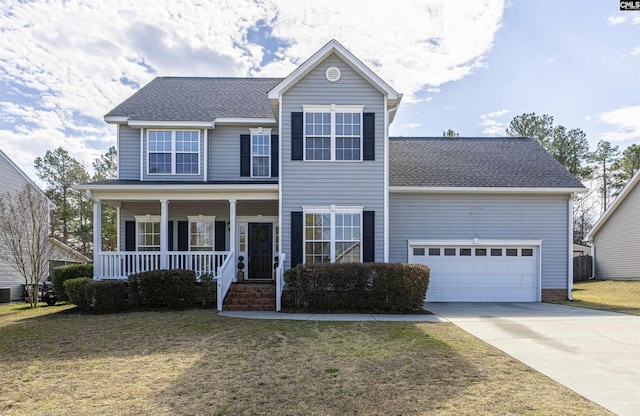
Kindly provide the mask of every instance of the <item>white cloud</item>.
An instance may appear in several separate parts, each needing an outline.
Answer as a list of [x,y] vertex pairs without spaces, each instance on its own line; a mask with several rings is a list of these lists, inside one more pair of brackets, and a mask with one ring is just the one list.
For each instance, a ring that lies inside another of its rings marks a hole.
[[420,127],[421,127],[421,124],[419,123],[405,123],[407,124],[403,124],[402,127],[403,128],[410,130],[415,130]]
[[636,56],[640,55],[640,47],[636,47],[638,48],[633,49],[630,53],[631,56]]
[[484,114],[479,115],[481,122],[478,124],[483,127],[481,133],[488,136],[503,136],[506,134],[506,130],[508,123],[504,121],[500,120],[496,120],[510,113],[512,111],[509,109],[503,109]]
[[498,118],[503,116],[511,112],[511,110],[507,109],[501,109],[503,110],[499,110],[492,112],[486,114],[480,115],[480,118],[484,120],[486,119],[493,118]]
[[614,15],[610,16],[607,20],[607,24],[610,25],[615,25],[623,23],[628,19],[624,16],[619,14],[618,15]]
[[[218,0],[214,3],[173,0],[160,4],[155,0],[85,2],[81,0],[38,2],[7,0],[0,2],[0,84],[6,93],[0,92],[0,146],[12,157],[31,166],[34,158],[59,145],[64,145],[73,156],[87,162],[115,142],[113,128],[104,124],[101,116],[154,77],[160,75],[219,76],[285,76],[333,37],[338,40],[405,97],[403,103],[430,99],[418,96],[419,92],[436,93],[442,83],[460,79],[482,66],[502,21],[504,2],[491,0],[458,2],[410,0],[399,7],[392,2],[377,0],[346,2],[342,0],[305,1],[293,0]],[[254,39],[255,28],[261,28],[279,48],[268,52],[265,41]],[[270,61],[262,67],[263,60],[271,52]]]
[[600,134],[601,138],[613,142],[630,142],[628,141],[640,142],[640,105],[621,108],[598,115],[596,119],[601,123],[611,126],[611,129]]

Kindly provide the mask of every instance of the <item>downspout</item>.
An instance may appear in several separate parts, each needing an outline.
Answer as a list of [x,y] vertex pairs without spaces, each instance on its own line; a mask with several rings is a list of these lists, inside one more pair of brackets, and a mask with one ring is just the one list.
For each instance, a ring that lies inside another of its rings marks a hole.
[[389,150],[390,146],[389,139],[389,126],[390,114],[393,109],[388,108],[388,98],[385,94],[384,99],[385,114],[384,125],[384,154],[383,158],[384,168],[384,183],[383,188],[384,192],[383,201],[383,207],[384,211],[383,216],[383,231],[384,235],[383,244],[383,261],[388,264],[389,260],[389,198],[390,200],[389,191]]
[[568,200],[568,286],[568,300],[571,301],[573,300],[572,296],[573,282],[573,236],[574,232],[573,219],[573,199],[576,194],[572,193]]

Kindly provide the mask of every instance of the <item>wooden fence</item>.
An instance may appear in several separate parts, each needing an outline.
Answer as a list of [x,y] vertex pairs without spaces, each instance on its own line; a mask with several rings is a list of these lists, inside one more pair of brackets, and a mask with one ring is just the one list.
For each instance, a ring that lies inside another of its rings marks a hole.
[[573,258],[573,282],[577,282],[589,280],[593,276],[592,269],[592,256],[584,255],[586,256],[578,256]]

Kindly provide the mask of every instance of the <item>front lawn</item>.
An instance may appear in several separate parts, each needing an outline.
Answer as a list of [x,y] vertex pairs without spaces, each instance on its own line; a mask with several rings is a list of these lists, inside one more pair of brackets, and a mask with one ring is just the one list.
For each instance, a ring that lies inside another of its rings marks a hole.
[[194,310],[175,312],[140,312],[110,315],[90,316],[64,312],[64,307],[43,307],[37,311],[15,310],[18,306],[2,306],[0,310],[0,415],[64,415],[75,414],[108,415],[168,415],[172,414],[217,415],[257,414],[300,415],[524,414],[610,414],[603,409],[450,324],[361,322],[264,321],[220,317],[212,310]]
[[611,281],[596,280],[584,282],[575,283],[572,293],[574,301],[566,301],[560,303],[570,306],[575,306],[636,315],[640,315],[640,281]]

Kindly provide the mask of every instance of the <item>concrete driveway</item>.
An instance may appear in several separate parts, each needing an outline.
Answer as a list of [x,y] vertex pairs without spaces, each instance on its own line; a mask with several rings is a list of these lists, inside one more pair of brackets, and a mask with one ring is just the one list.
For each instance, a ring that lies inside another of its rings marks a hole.
[[573,307],[541,303],[426,303],[426,309],[452,322],[457,326],[580,394],[619,415],[640,415],[640,317]]

